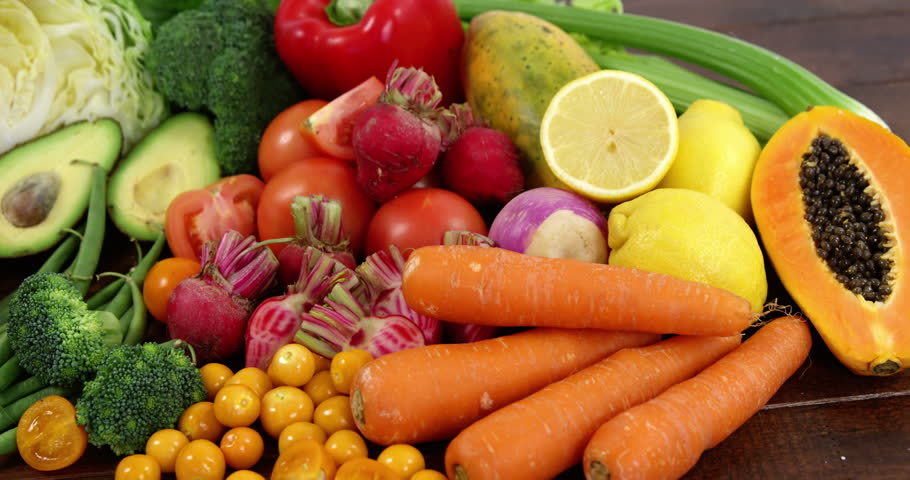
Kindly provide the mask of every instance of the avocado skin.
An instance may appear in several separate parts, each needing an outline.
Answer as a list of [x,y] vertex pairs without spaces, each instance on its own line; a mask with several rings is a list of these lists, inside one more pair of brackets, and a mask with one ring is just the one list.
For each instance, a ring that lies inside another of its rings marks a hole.
[[212,123],[205,115],[192,112],[183,112],[170,117],[148,134],[120,163],[111,176],[108,189],[108,210],[111,218],[119,230],[137,240],[154,241],[164,228],[166,208],[179,193],[206,187],[220,178],[220,169],[214,153],[214,131]]
[[27,179],[44,175],[56,178],[56,198],[44,197],[48,203],[47,214],[26,226],[18,226],[12,222],[10,212],[0,212],[0,258],[20,257],[35,254],[51,248],[65,236],[66,230],[73,227],[84,215],[88,204],[91,187],[91,169],[87,164],[96,163],[109,172],[118,160],[123,140],[122,130],[117,122],[111,119],[99,119],[74,123],[20,145],[0,156],[0,202],[7,198],[7,205],[11,204],[12,192]]

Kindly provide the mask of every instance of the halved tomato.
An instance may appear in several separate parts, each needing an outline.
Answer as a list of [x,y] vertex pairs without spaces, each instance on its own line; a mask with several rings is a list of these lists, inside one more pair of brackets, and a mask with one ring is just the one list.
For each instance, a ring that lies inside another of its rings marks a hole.
[[76,424],[76,411],[71,402],[62,396],[52,395],[40,399],[26,410],[19,421],[16,433],[16,443],[21,457],[31,467],[40,471],[50,471],[65,468],[76,462],[83,454],[87,446],[87,434],[84,427]]
[[207,242],[220,239],[227,230],[235,230],[244,236],[256,234],[256,210],[265,185],[263,181],[253,175],[241,174],[223,178],[203,189],[193,190],[182,193],[172,200],[166,212],[165,223],[165,232],[169,247],[174,256],[192,259],[199,261],[202,247]]
[[384,83],[374,76],[334,99],[307,118],[303,125],[304,134],[310,134],[316,146],[326,154],[341,159],[354,160],[354,152],[351,141],[353,126],[358,115],[376,103],[384,89]]

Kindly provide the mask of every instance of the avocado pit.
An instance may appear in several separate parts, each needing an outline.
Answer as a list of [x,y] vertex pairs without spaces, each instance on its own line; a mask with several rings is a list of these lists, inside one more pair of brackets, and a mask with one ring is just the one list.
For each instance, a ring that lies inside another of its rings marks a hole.
[[0,208],[5,219],[12,225],[19,228],[28,228],[42,223],[47,217],[55,205],[60,192],[61,180],[58,172],[48,171],[33,173],[21,179],[5,192],[0,203]]

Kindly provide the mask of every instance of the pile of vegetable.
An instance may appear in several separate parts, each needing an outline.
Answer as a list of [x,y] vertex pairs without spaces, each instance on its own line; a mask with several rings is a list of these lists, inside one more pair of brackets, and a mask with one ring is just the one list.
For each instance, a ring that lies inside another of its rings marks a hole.
[[[0,89],[11,99],[1,105],[0,167],[35,155],[35,137],[62,131],[61,151],[101,118],[123,131],[115,159],[72,159],[92,172],[88,202],[67,205],[61,164],[17,170],[3,207],[36,225],[12,220],[0,236],[55,222],[42,240],[47,260],[0,304],[0,454],[16,452],[36,470],[58,470],[77,462],[88,445],[110,449],[121,460],[117,472],[168,473],[254,479],[266,468],[276,480],[317,472],[324,478],[551,478],[580,463],[587,478],[678,478],[760,409],[803,363],[812,345],[808,320],[766,306],[765,263],[752,227],[751,178],[765,144],[805,107],[825,104],[884,125],[874,112],[791,61],[728,36],[654,18],[622,14],[621,3],[528,0],[383,0],[368,2],[284,0],[276,7],[257,0],[109,0],[37,2],[16,0],[0,8],[17,29],[4,36]],[[693,215],[660,222],[661,207],[633,216],[647,193],[617,205],[600,202],[560,182],[547,164],[539,135],[550,100],[569,82],[605,68],[631,72],[656,85],[680,116],[680,148],[672,168],[649,199],[686,192],[732,227],[717,235],[718,225]],[[139,247],[135,265],[126,272],[99,272],[100,261],[109,250],[109,220]],[[417,443],[447,441],[444,472],[428,469]],[[685,69],[666,57],[693,63],[751,88],[752,94]],[[748,259],[684,236],[686,229],[748,252]],[[272,466],[262,462],[265,443],[274,440],[279,453]],[[71,24],[74,30],[50,28],[51,20]],[[53,444],[43,433],[52,429],[63,440]],[[758,270],[737,284],[747,264]],[[531,44],[536,56],[514,55]]]

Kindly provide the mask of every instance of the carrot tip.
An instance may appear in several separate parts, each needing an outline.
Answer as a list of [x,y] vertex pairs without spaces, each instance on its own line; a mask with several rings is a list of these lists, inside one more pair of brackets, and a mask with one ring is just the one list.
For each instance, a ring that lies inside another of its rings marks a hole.
[[610,480],[611,476],[608,467],[603,463],[597,460],[595,460],[590,463],[589,468],[587,475],[587,480]]

